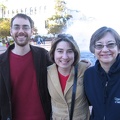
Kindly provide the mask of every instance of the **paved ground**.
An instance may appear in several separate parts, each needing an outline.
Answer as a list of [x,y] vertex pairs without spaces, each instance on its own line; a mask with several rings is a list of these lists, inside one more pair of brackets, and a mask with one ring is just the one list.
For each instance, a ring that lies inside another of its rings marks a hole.
[[2,53],[7,49],[6,46],[0,46],[0,55]]
[[[45,48],[46,49],[49,51],[51,46],[51,41],[46,41],[46,43],[44,44],[38,44],[40,45],[33,43],[31,43],[32,45]],[[0,54],[6,51],[7,47],[6,49],[6,46],[0,46]]]

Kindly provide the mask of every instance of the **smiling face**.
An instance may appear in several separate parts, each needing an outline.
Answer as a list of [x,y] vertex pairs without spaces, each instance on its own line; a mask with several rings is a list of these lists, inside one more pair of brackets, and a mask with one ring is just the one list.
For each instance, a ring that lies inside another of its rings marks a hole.
[[19,46],[24,46],[28,44],[33,32],[32,27],[31,29],[30,23],[28,19],[20,18],[21,17],[16,17],[14,20],[10,30],[10,33],[13,38],[15,42],[15,44],[17,44]]
[[[110,66],[114,63],[119,52],[118,47],[117,47],[115,39],[112,34],[108,32],[109,33],[104,34],[106,35],[100,39],[101,40],[96,41],[95,46],[99,46],[103,45],[105,46],[101,49],[99,49],[95,48],[95,53],[94,53],[97,58],[100,62],[102,64],[109,64]],[[114,44],[114,47],[110,48],[106,47],[108,46],[109,43],[109,46]]]
[[70,47],[70,43],[63,41],[62,41],[58,43],[55,50],[54,54],[54,58],[55,62],[58,66],[58,69],[71,69],[72,64],[73,66],[74,58],[74,50],[73,52],[71,45]]

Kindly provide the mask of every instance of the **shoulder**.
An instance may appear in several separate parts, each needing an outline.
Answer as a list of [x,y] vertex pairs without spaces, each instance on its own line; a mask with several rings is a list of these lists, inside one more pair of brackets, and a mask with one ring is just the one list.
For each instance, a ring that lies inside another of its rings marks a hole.
[[56,76],[57,74],[58,73],[56,64],[55,63],[47,67],[48,76],[49,74],[51,76],[52,75]]
[[83,76],[86,69],[87,69],[86,64],[87,63],[79,62],[78,65],[78,76]]
[[79,62],[78,65],[78,70],[83,71],[85,71],[87,68],[87,63],[81,62]]
[[37,47],[37,46],[30,45],[32,51],[39,52],[49,52],[47,50],[41,47]]
[[47,55],[48,56],[49,56],[49,52],[44,48],[31,45],[30,46],[31,50],[34,55],[36,54],[37,55],[43,57]]
[[9,58],[8,51],[8,50],[4,52],[5,53],[0,54],[0,64],[1,64],[6,61],[8,61],[8,56]]
[[95,71],[95,66],[90,66],[92,67],[87,68],[85,72],[86,73],[91,73]]
[[87,65],[87,63],[79,61],[81,62],[78,63],[79,67],[86,67]]
[[56,69],[56,64],[55,63],[47,67],[48,72],[49,71],[53,71],[51,70]]
[[38,61],[41,61],[41,65],[43,66],[47,64],[47,66],[51,65],[52,64],[52,60],[51,62],[49,55],[49,51],[48,51],[45,49],[41,47],[38,47],[30,45],[31,50],[33,55],[33,58]]
[[[98,76],[95,69],[95,66],[93,66],[89,68],[85,71],[84,76],[83,82],[84,82],[85,89],[90,89],[88,88],[92,85],[93,85],[98,78]],[[89,91],[90,90],[88,90],[88,91]]]
[[90,76],[95,77],[96,75],[96,73],[95,66],[91,66],[93,67],[89,67],[88,70],[87,68],[84,74],[84,78],[87,79],[88,77],[88,79],[92,77]]

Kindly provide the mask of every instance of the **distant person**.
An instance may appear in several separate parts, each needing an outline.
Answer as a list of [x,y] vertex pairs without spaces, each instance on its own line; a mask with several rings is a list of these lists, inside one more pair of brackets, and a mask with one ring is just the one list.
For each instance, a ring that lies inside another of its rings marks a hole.
[[42,38],[38,37],[37,42],[38,45],[41,44],[41,39]]
[[96,55],[97,60],[94,66],[87,69],[84,75],[84,79],[85,91],[88,99],[92,107],[92,113],[90,119],[91,120],[120,120],[120,53],[120,35],[112,28],[108,28],[110,27],[103,26],[95,31],[92,36],[90,42],[90,51]]
[[[52,115],[51,113],[52,120],[89,120],[89,106],[85,95],[84,90],[83,80],[84,72],[87,68],[87,64],[82,62],[79,62],[80,58],[80,53],[79,48],[75,41],[74,41],[73,37],[67,34],[61,34],[56,38],[55,38],[52,44],[50,52],[50,56],[54,64],[48,67],[48,87],[51,98],[52,106]],[[72,109],[73,111],[73,115],[74,116],[70,117],[72,114]],[[76,91],[73,91],[73,85],[75,90],[76,88]],[[77,74],[76,78],[74,78],[76,73],[78,73]],[[71,107],[72,104],[74,104],[74,107]],[[76,95],[75,98],[73,97],[75,95]],[[74,86],[75,84],[76,82],[76,86]],[[75,101],[71,99],[75,99]],[[73,93],[74,95],[72,96]]]
[[6,48],[8,48],[10,44],[9,42],[6,42]]
[[46,38],[42,37],[42,43],[45,44],[45,39]]
[[18,13],[18,14],[14,16],[11,20],[10,33],[14,40],[14,44],[10,45],[6,52],[0,55],[0,120],[50,120],[51,110],[51,101],[49,93],[47,87],[47,65],[51,65],[51,61],[49,59],[48,51],[43,48],[37,47],[30,45],[30,41],[31,37],[33,34],[34,23],[32,19],[28,16],[24,14]]
[[41,44],[44,44],[44,41],[42,37],[40,37]]

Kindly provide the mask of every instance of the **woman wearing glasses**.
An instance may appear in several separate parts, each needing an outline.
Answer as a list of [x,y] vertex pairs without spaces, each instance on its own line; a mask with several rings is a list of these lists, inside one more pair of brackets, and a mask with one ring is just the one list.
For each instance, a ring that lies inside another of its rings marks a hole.
[[101,27],[93,33],[93,34],[90,41],[90,51],[96,55],[97,60],[94,66],[89,68],[85,71],[84,77],[84,81],[85,91],[89,101],[92,107],[92,111],[91,115],[90,120],[120,120],[120,54],[119,56],[120,48],[120,37],[119,35],[114,29],[106,27]]

